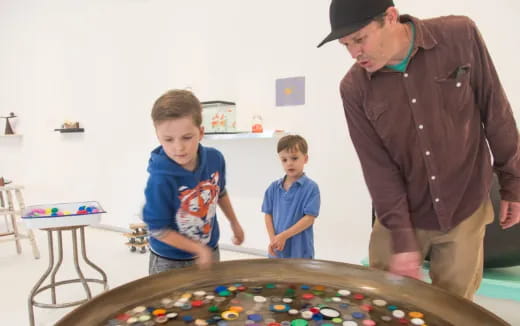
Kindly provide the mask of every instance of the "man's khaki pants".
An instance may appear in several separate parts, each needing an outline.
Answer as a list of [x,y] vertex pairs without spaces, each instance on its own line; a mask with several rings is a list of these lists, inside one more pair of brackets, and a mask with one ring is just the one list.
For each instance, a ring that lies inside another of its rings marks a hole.
[[[489,199],[468,218],[451,230],[446,232],[416,229],[415,234],[423,260],[428,253],[430,253],[430,269],[429,273],[433,284],[450,292],[464,297],[471,300],[481,283],[483,271],[483,241],[486,225],[492,222],[494,217],[494,212],[491,201]],[[389,230],[380,224],[377,218],[371,234],[369,249],[369,256],[370,266],[378,269],[389,270],[389,262],[393,253],[391,239]]]

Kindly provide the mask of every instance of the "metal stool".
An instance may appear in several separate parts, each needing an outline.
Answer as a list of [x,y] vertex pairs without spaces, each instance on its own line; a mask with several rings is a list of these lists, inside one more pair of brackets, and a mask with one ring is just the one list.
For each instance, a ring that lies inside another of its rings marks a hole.
[[[32,247],[33,254],[35,259],[40,259],[40,254],[32,230],[28,229],[26,234],[20,233],[17,223],[17,216],[21,216],[21,215],[25,208],[22,192],[23,187],[18,185],[9,185],[5,186],[0,186],[0,215],[4,215],[6,224],[7,232],[0,233],[0,237],[11,236],[13,238],[3,239],[1,241],[16,241],[16,249],[18,254],[22,254],[22,247],[21,249],[20,239],[29,239]],[[16,199],[19,209],[15,209],[14,197]]]
[[[107,277],[104,271],[89,260],[86,254],[84,229],[86,225],[76,225],[72,226],[51,228],[41,228],[48,233],[49,264],[47,269],[42,276],[34,286],[29,295],[28,302],[30,326],[35,326],[34,313],[34,306],[44,308],[64,308],[81,304],[86,302],[92,298],[91,291],[88,282],[102,284],[105,291],[108,290]],[[62,231],[71,231],[72,235],[72,239],[74,263],[75,270],[80,278],[60,281],[56,281],[55,277],[63,259]],[[56,296],[56,287],[71,283],[82,283],[84,289],[86,294],[86,298],[81,300],[63,303],[57,303]],[[77,232],[78,228],[80,232],[82,259],[90,266],[101,274],[102,279],[85,278],[80,268],[78,261],[78,253]],[[36,302],[34,298],[37,294],[50,289],[52,303],[44,303]],[[55,266],[54,264],[54,251],[53,232],[57,233],[58,245],[58,258]],[[50,284],[42,287],[41,285],[50,274]]]

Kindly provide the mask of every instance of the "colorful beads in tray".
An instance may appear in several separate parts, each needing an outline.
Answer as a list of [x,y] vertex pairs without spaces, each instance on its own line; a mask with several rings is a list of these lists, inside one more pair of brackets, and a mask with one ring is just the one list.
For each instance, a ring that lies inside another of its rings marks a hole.
[[100,213],[101,211],[98,207],[94,206],[79,206],[75,213],[67,210],[63,211],[56,207],[43,209],[44,208],[33,209],[28,215],[28,217],[46,217],[51,216],[55,217],[59,216],[76,215],[82,215]]

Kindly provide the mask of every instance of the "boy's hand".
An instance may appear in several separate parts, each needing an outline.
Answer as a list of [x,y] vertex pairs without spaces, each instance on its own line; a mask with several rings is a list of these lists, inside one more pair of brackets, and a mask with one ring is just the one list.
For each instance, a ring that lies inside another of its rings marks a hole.
[[274,250],[281,251],[284,249],[287,238],[282,234],[284,233],[279,233],[281,234],[276,235],[272,241],[271,242],[271,246]]
[[273,257],[277,257],[277,255],[274,250],[271,244],[269,244],[268,247],[268,254]]
[[235,245],[239,245],[243,243],[244,239],[244,232],[239,222],[238,221],[234,221],[236,222],[231,223],[231,228],[233,232],[234,236],[232,240],[233,244]]
[[197,253],[196,264],[202,269],[206,269],[210,267],[213,261],[213,257],[212,252],[207,246],[203,245],[202,245]]

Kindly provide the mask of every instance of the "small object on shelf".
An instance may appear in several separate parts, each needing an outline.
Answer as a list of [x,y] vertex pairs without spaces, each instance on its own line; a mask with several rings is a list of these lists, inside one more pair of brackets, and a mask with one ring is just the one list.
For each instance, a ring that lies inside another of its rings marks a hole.
[[138,223],[134,224],[130,224],[130,229],[133,231],[129,233],[124,233],[125,238],[126,236],[130,240],[124,244],[130,247],[130,252],[136,252],[139,247],[139,253],[145,253],[148,246],[148,233],[147,228],[145,223]]
[[263,131],[263,120],[261,116],[262,115],[256,114],[254,116],[253,114],[252,128],[252,132],[255,133],[262,133]]
[[0,118],[2,118],[6,119],[5,127],[5,131],[4,134],[7,135],[14,135],[15,133],[10,123],[9,119],[18,117],[12,112],[11,111],[9,116],[1,117]]
[[236,131],[236,108],[234,102],[222,101],[207,101],[201,102],[202,108],[202,113],[203,119],[202,124],[204,128],[205,132],[232,132]]
[[66,121],[62,124],[61,128],[55,129],[54,130],[54,131],[58,131],[62,133],[69,133],[80,132],[84,132],[84,128],[80,128],[80,126],[79,122],[75,121],[76,122]]

